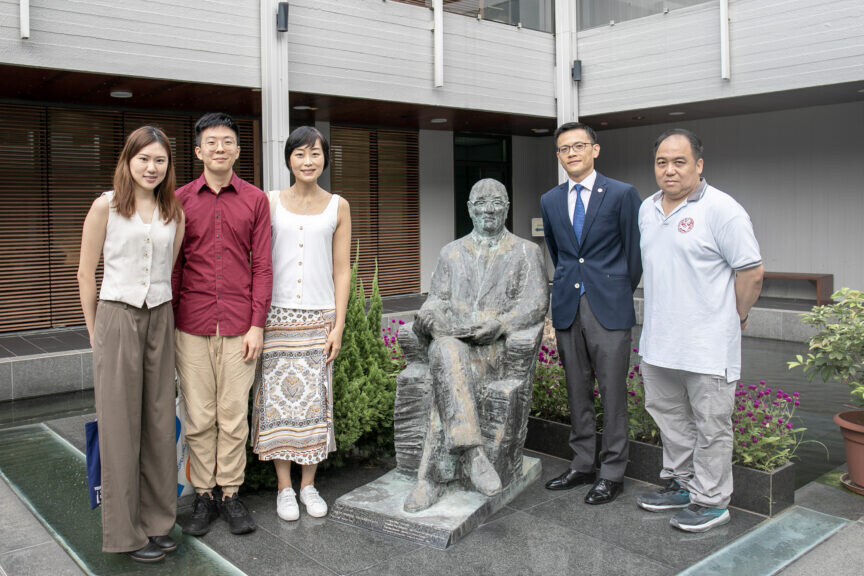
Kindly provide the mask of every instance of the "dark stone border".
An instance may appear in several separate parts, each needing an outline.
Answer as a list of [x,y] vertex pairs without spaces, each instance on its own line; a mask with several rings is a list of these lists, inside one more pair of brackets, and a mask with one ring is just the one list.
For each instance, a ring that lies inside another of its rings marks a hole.
[[[732,506],[767,516],[773,516],[794,504],[795,480],[794,464],[789,463],[770,472],[758,470],[737,465],[733,466],[733,482],[735,489],[731,502]],[[533,417],[529,417],[525,448],[569,460],[573,457],[569,445],[569,425]],[[654,484],[661,484],[659,473],[662,467],[662,448],[659,446],[631,440],[629,448],[629,462],[625,473],[628,477]],[[600,442],[598,434],[598,447]]]

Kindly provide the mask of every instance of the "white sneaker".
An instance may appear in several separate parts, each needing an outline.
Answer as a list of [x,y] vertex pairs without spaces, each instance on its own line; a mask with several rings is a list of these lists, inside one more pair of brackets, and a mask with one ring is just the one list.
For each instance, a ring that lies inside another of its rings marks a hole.
[[328,511],[327,503],[321,498],[314,486],[310,485],[303,488],[300,492],[300,500],[306,507],[306,513],[313,517],[322,517],[326,515]]
[[277,514],[282,520],[289,521],[296,521],[299,517],[299,507],[297,502],[295,493],[291,487],[288,487],[277,493]]

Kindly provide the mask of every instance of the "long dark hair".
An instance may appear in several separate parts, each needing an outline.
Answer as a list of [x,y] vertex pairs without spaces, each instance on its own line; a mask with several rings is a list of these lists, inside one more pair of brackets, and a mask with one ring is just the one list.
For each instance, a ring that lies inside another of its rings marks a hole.
[[163,222],[180,221],[182,213],[182,208],[174,193],[176,183],[174,163],[169,140],[162,130],[153,126],[144,126],[135,130],[128,136],[118,161],[113,180],[114,192],[113,207],[121,215],[127,218],[131,217],[135,210],[134,184],[129,165],[131,160],[145,147],[155,142],[163,146],[167,153],[168,159],[168,165],[164,179],[154,190],[154,194]]

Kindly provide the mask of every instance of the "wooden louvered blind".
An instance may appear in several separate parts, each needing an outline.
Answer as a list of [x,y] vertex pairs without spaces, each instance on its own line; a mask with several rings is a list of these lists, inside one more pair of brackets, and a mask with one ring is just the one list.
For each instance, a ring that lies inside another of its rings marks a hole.
[[[182,115],[127,113],[114,111],[0,104],[0,259],[0,332],[83,325],[76,278],[83,221],[93,200],[112,186],[114,168],[127,134],[139,126],[149,124],[160,126],[171,139],[179,185],[199,176],[202,166],[193,153],[194,144],[192,132],[196,118]],[[254,121],[239,118],[241,145],[246,147],[234,168],[241,178],[256,183]],[[101,265],[96,278],[101,278]]]
[[358,240],[360,250],[359,273],[366,287],[371,285],[376,259],[379,267],[379,286],[383,295],[415,293],[420,291],[419,184],[419,165],[418,136],[416,132],[331,126],[331,190],[345,197],[350,202],[352,217],[352,262],[355,255]]

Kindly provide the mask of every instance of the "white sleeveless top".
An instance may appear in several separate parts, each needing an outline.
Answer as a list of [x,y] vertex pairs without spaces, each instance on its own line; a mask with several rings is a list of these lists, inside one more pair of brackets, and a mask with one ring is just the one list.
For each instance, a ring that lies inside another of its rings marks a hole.
[[280,190],[269,192],[271,203],[276,206],[271,215],[273,276],[273,292],[271,306],[308,310],[323,310],[335,308],[332,247],[333,237],[337,226],[339,195],[333,194],[324,211],[313,215],[299,215],[286,210],[279,199]]
[[157,205],[150,224],[145,224],[136,211],[129,219],[117,213],[113,206],[114,191],[104,193],[109,202],[109,213],[103,250],[104,273],[99,298],[105,300],[118,301],[140,308],[145,304],[151,308],[172,300],[171,281],[173,245],[176,233],[176,222],[172,220],[167,224],[162,221]]

